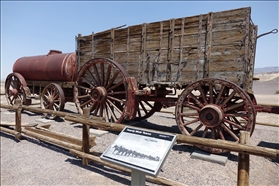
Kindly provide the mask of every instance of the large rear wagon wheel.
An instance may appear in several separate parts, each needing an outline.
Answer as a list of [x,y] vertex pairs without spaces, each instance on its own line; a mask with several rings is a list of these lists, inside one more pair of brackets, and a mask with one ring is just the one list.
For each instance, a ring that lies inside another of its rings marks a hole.
[[[41,101],[40,101],[42,110],[43,109],[48,109],[56,111],[62,111],[64,110],[65,102],[65,98],[64,93],[62,89],[59,85],[55,83],[51,83],[44,88],[41,94]],[[55,119],[59,116],[57,116],[53,114],[44,114],[44,116],[48,119]]]
[[18,99],[22,100],[22,104],[27,105],[31,105],[31,99],[28,99],[26,94],[28,93],[26,91],[30,89],[27,86],[27,84],[24,78],[21,74],[17,73],[12,73],[8,75],[5,82],[5,93],[7,101],[7,102],[9,105],[13,105],[15,104],[15,100]]
[[[237,85],[231,82],[219,79],[210,79],[203,79],[190,84],[182,93],[178,99],[175,112],[177,125],[182,133],[186,135],[195,136],[206,138],[215,139],[226,140],[235,142],[239,142],[240,131],[249,131],[251,136],[254,130],[256,113],[253,103],[247,93]],[[201,146],[198,147],[209,152],[220,154],[228,151],[224,150]]]
[[126,71],[122,67],[122,66],[112,60],[103,58],[96,58],[89,61],[83,65],[78,75],[77,79],[77,83],[75,86],[75,102],[79,113],[83,115],[83,108],[89,108],[93,116],[104,117],[107,122],[111,122],[120,123],[124,120],[125,114],[125,108],[127,104],[127,87],[126,78],[128,75]]

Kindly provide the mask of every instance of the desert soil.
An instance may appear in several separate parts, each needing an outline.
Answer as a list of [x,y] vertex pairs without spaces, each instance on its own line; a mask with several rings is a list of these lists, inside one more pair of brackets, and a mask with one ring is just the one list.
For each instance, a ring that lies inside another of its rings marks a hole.
[[[14,136],[0,132],[1,144],[1,186],[10,185],[130,185],[131,181],[131,175],[92,162],[86,167],[82,166],[82,162],[66,150],[42,141],[31,138],[27,138],[20,141],[15,140]],[[176,143],[173,147],[162,168],[158,176],[167,178],[181,183],[187,185],[237,185],[237,177],[238,153],[234,152],[230,152],[226,165],[223,165],[202,160],[191,158],[191,153],[194,151],[195,147],[185,144]],[[250,185],[279,185],[279,159],[272,159],[250,155]],[[279,104],[279,94],[274,94],[278,89],[279,73],[272,74],[256,74],[261,79],[254,82],[253,88],[258,104]],[[279,150],[279,128],[256,124],[255,130],[251,138],[251,145],[260,146]],[[155,114],[146,120],[141,122],[138,126],[179,133],[173,115],[161,112]],[[58,119],[49,121],[51,125],[50,129],[54,131],[81,138],[81,124]],[[117,133],[111,132],[95,139],[97,144],[93,149],[98,152],[104,152],[108,147],[117,137]],[[279,116],[275,114],[263,113],[258,113],[257,118],[257,123],[271,123],[279,126]],[[40,125],[44,124],[34,120],[42,118],[42,115],[38,115],[25,111],[22,114],[22,123],[25,124],[35,123]],[[14,112],[5,109],[1,109],[1,123],[14,123]],[[67,103],[65,110],[69,112],[77,112],[74,103]],[[6,104],[5,96],[1,94],[1,99],[1,104]],[[156,185],[156,184],[146,181],[146,185]],[[34,104],[33,107],[39,107],[39,104]],[[1,83],[1,92],[3,94],[3,88]]]

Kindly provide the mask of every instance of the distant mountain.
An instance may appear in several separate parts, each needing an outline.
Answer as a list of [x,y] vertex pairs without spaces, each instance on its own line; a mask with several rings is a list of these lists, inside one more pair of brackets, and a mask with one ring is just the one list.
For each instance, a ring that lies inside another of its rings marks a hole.
[[256,68],[254,69],[254,73],[257,74],[262,73],[266,73],[279,72],[279,66],[276,67],[275,65],[274,67],[270,67]]

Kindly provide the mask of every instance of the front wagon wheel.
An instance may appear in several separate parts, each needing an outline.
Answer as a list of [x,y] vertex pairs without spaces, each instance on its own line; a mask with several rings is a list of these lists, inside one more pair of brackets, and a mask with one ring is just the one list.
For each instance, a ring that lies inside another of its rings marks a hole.
[[[251,136],[254,130],[256,113],[253,103],[247,93],[237,85],[231,82],[219,79],[203,79],[190,84],[182,93],[178,99],[175,112],[176,118],[176,122],[182,134],[205,138],[225,140],[239,142],[240,131],[249,131]],[[214,153],[223,153],[228,151],[219,149],[201,146],[198,147],[202,149]]]

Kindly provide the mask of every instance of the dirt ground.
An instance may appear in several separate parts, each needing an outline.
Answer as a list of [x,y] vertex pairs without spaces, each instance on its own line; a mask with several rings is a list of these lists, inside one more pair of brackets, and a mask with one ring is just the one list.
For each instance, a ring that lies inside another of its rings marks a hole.
[[[92,162],[86,167],[82,166],[81,161],[67,151],[58,147],[42,141],[31,138],[19,141],[15,140],[14,136],[0,132],[1,146],[1,185],[107,185],[130,185],[131,175]],[[167,178],[178,182],[182,185],[237,185],[237,164],[238,154],[234,152],[230,153],[229,158],[225,166],[219,164],[191,158],[194,147],[183,144],[175,144],[158,176]],[[250,156],[250,185],[279,185],[279,159],[272,159],[256,156]],[[279,88],[279,73],[271,73],[255,75],[261,79],[254,82],[253,89],[258,104],[274,104],[279,105],[279,94],[274,94]],[[279,150],[279,127],[271,127],[257,124],[251,140],[252,145],[260,146]],[[160,112],[155,114],[147,120],[142,122],[148,127],[169,131],[178,132],[173,115]],[[61,120],[51,121],[51,130],[63,133],[81,138],[81,125],[77,123],[68,122]],[[97,137],[95,151],[102,152],[117,138],[117,133],[110,133],[101,137]],[[270,123],[275,125],[279,125],[279,115],[266,113],[257,113],[257,123]],[[35,120],[43,117],[26,111],[22,115],[22,124],[32,123],[43,124]],[[1,109],[1,122],[10,123],[14,123],[14,113],[5,109]],[[66,103],[66,111],[75,112],[75,105],[72,103]],[[1,104],[6,104],[3,87],[1,82]],[[157,185],[147,181],[145,185]],[[39,105],[32,105],[38,108]]]

